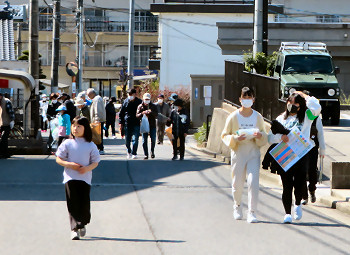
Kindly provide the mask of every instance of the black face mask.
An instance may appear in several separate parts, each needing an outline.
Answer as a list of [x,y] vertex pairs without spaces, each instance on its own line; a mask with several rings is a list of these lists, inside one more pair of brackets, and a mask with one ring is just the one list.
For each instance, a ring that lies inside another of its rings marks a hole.
[[298,112],[299,107],[295,106],[296,105],[289,104],[288,106],[287,104],[287,109],[290,113],[294,114]]

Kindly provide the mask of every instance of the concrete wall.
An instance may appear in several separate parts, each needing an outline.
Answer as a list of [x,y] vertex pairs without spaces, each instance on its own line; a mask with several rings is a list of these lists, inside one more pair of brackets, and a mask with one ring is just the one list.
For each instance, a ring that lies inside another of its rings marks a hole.
[[332,162],[332,168],[331,185],[332,189],[350,189],[350,162]]

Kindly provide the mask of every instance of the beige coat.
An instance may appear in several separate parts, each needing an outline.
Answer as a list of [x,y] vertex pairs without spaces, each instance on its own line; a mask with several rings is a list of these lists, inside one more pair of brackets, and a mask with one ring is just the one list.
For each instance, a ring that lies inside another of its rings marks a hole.
[[[237,116],[238,113],[239,115],[239,110],[234,111],[236,112],[231,113],[228,117],[226,121],[226,123],[221,135],[221,138],[225,145],[226,145],[231,148],[231,150],[235,151],[238,149],[239,141],[237,140],[238,136],[236,132],[239,130],[239,124]],[[258,119],[257,120],[257,127],[263,136],[259,139],[254,138],[255,142],[258,147],[260,147],[264,146],[267,142],[267,135],[265,127],[265,123],[263,118],[260,113],[257,112]]]

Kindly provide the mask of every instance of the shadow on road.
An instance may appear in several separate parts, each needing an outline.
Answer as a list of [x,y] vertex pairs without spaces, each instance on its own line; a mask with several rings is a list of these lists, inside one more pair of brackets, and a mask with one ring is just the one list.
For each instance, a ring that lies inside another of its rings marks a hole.
[[[93,177],[91,195],[91,201],[103,201],[114,198],[139,190],[146,189],[165,184],[158,180],[185,172],[189,171],[196,172],[222,165],[221,163],[208,161],[193,160],[177,161],[153,159],[154,160],[121,160],[119,155],[115,160],[102,160],[97,168],[93,172]],[[1,162],[0,175],[0,200],[5,201],[65,201],[64,185],[61,183],[63,179],[63,168],[55,163],[54,156],[47,159],[17,159],[5,160]]]
[[177,240],[160,240],[142,239],[133,239],[117,238],[99,237],[88,237],[84,239],[81,239],[81,241],[110,241],[129,242],[145,242],[158,243],[156,242],[163,243],[185,243],[185,241]]

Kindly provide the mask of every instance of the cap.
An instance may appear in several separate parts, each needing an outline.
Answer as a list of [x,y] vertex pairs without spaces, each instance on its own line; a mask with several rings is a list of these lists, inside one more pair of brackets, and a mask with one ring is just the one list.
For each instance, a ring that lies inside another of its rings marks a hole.
[[163,94],[159,94],[158,97],[159,98],[163,98],[164,100],[164,95]]
[[75,102],[75,104],[73,105],[78,106],[85,105],[85,101],[81,98],[78,98]]
[[146,92],[143,96],[144,101],[145,99],[149,99],[150,101],[151,97],[151,94],[147,93]]
[[55,110],[58,111],[67,111],[67,109],[65,105],[61,105]]
[[177,99],[178,99],[178,95],[176,93],[172,93],[170,97],[169,96],[169,100],[174,101]]

